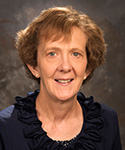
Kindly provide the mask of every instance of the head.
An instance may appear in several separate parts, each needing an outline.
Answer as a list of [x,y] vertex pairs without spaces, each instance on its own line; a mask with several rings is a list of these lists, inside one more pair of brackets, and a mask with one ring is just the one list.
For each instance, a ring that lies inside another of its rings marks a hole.
[[51,39],[55,41],[61,38],[61,37],[65,37],[64,40],[69,39],[71,35],[71,31],[73,27],[77,27],[81,29],[81,33],[82,32],[86,35],[87,39],[86,47],[87,61],[88,61],[87,65],[87,69],[89,73],[88,77],[84,80],[83,78],[83,83],[84,83],[91,78],[93,74],[95,69],[103,63],[105,59],[105,53],[106,45],[103,36],[103,32],[87,15],[77,11],[70,7],[53,7],[55,8],[50,8],[44,11],[27,26],[27,28],[18,32],[17,37],[16,44],[18,51],[19,56],[21,60],[25,67],[27,75],[31,78],[36,80],[39,84],[40,83],[40,79],[35,77],[31,72],[28,67],[28,64],[32,66],[37,66],[37,53],[39,44],[42,40],[43,48],[47,41]]

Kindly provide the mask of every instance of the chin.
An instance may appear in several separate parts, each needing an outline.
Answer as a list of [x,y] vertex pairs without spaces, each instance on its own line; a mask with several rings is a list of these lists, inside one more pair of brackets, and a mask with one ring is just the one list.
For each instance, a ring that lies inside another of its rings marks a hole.
[[59,100],[65,101],[71,99],[75,99],[73,98],[77,95],[76,94],[72,94],[68,92],[69,93],[60,93],[59,95],[59,92],[57,96]]

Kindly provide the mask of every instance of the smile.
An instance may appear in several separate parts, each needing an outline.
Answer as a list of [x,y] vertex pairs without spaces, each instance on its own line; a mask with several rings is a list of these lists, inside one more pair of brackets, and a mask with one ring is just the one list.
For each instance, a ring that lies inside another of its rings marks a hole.
[[68,83],[72,81],[74,79],[55,79],[56,82],[63,83]]

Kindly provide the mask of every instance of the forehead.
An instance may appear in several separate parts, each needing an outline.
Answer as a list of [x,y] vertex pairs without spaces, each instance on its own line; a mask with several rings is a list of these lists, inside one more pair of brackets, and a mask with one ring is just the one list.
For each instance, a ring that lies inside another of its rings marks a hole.
[[52,42],[50,43],[58,41],[67,43],[71,41],[74,36],[76,39],[79,37],[83,40],[85,40],[86,42],[87,38],[87,37],[84,31],[81,29],[75,26],[71,28],[69,32],[63,32],[59,30],[58,32],[58,30],[54,30],[50,33],[49,31],[47,35],[47,31],[45,34],[41,34],[39,40],[39,45],[41,45],[41,44],[45,46],[46,44]]
[[53,35],[53,36],[48,39],[44,40],[42,40],[42,37],[39,43],[40,50],[41,49],[45,49],[47,47],[52,47],[56,46],[59,47],[63,45],[64,47],[64,45],[68,45],[72,47],[77,47],[82,48],[82,47],[84,48],[86,46],[87,38],[86,34],[80,29],[77,27],[73,27],[70,33],[71,34],[62,34],[58,35],[58,33]]

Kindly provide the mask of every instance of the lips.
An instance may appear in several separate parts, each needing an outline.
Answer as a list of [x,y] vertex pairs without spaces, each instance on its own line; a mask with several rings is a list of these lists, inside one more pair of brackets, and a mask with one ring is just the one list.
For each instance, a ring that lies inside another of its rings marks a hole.
[[55,79],[56,82],[63,83],[63,84],[68,83],[74,80],[72,79]]

